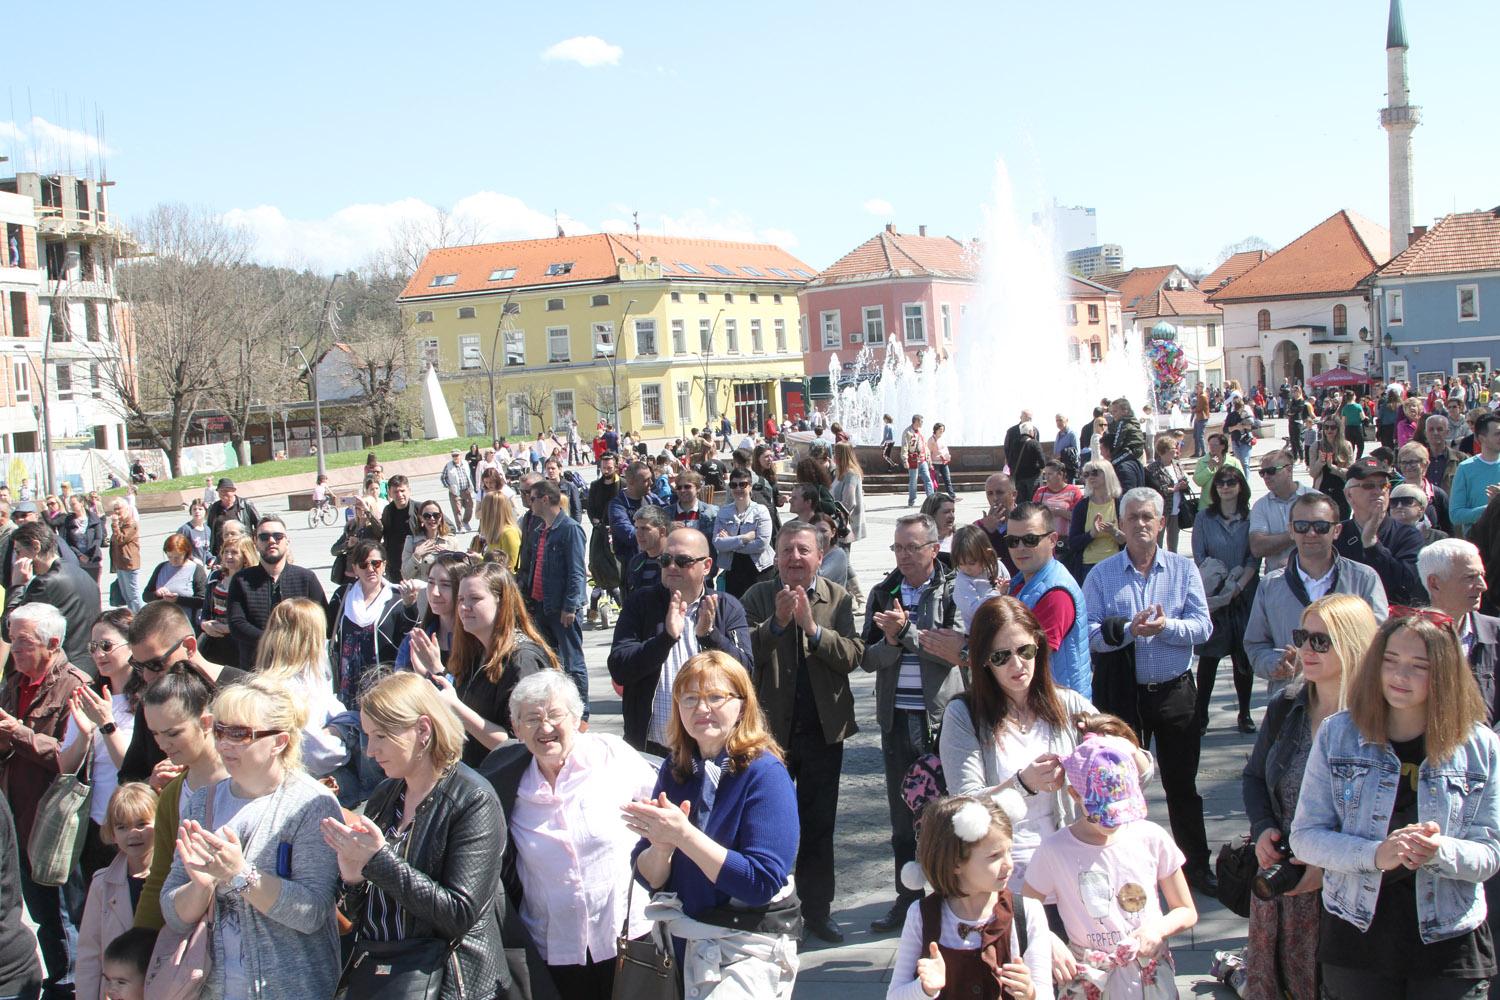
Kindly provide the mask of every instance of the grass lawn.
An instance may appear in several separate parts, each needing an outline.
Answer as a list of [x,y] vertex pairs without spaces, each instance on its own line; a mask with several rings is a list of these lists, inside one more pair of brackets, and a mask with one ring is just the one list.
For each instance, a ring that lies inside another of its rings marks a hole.
[[[469,437],[437,440],[420,440],[407,443],[390,442],[368,449],[326,455],[326,468],[331,469],[363,466],[369,451],[373,450],[382,463],[448,453],[452,448],[467,449],[471,442]],[[212,474],[214,479],[226,475],[239,483],[287,475],[306,474],[311,488],[318,464],[314,456],[280,461],[269,461],[235,468]],[[201,489],[205,473],[144,483],[138,487],[141,495],[189,489]],[[107,495],[125,493],[123,489],[108,491]]]

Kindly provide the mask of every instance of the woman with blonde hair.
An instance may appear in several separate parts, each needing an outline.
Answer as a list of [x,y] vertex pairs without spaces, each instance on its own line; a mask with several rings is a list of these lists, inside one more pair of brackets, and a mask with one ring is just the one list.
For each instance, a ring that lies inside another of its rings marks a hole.
[[[1353,595],[1332,593],[1308,605],[1292,635],[1299,655],[1301,680],[1280,691],[1268,707],[1256,744],[1242,775],[1242,792],[1260,867],[1265,868],[1279,861],[1287,827],[1295,813],[1308,754],[1322,722],[1345,707],[1346,688],[1376,632],[1377,623],[1367,603]],[[1287,995],[1299,1000],[1314,1000],[1319,996],[1318,949],[1320,869],[1309,867],[1297,884],[1284,895],[1268,900],[1252,897],[1246,958],[1247,982],[1245,1000],[1276,1000]]]
[[1115,470],[1109,461],[1098,459],[1085,463],[1081,472],[1086,495],[1073,506],[1067,543],[1074,575],[1081,582],[1093,566],[1121,550],[1125,535],[1119,530],[1118,503],[1122,491]]
[[501,562],[514,573],[518,568],[522,538],[512,501],[498,492],[486,493],[480,505],[478,534],[472,543],[472,549],[486,559]]
[[1328,717],[1313,740],[1290,834],[1292,853],[1300,863],[1322,868],[1323,908],[1317,953],[1325,996],[1485,996],[1485,982],[1496,975],[1495,950],[1488,925],[1483,883],[1500,871],[1500,741],[1487,725],[1486,710],[1452,618],[1442,612],[1393,607],[1347,687],[1348,710]]
[[460,761],[464,742],[463,727],[429,681],[408,671],[384,677],[361,697],[360,716],[370,755],[387,776],[370,797],[362,815],[322,820],[323,841],[335,852],[342,883],[342,909],[354,925],[354,943],[345,984],[349,996],[379,996],[374,964],[397,961],[415,964],[442,981],[438,997],[482,1000],[506,994],[505,954],[500,936],[501,869],[494,859],[504,825],[499,802],[490,783]]
[[106,995],[102,972],[103,952],[110,942],[133,927],[137,899],[152,864],[157,795],[146,783],[127,783],[116,788],[106,801],[104,823],[100,830],[104,842],[118,849],[117,857],[92,877],[78,932],[74,984],[77,1000],[105,1000]]
[[675,914],[665,917],[670,933],[685,944],[682,967],[686,988],[695,996],[708,996],[721,980],[739,985],[745,995],[790,998],[798,965],[795,930],[801,908],[789,880],[799,847],[796,796],[780,750],[765,724],[749,674],[739,662],[721,651],[707,651],[689,658],[674,680],[671,693],[676,709],[669,720],[667,740],[672,755],[661,766],[652,799],[623,806],[627,826],[642,838],[635,850],[635,870],[651,890],[676,894]]
[[[253,541],[242,533],[225,538],[220,547],[217,566],[209,575],[207,581],[207,595],[203,608],[200,648],[206,658],[214,663],[235,664],[239,663],[237,647],[230,637],[227,615],[228,592],[234,575],[239,571],[259,564],[259,557]],[[226,520],[225,527],[239,523]]]
[[315,777],[325,777],[344,763],[349,754],[342,735],[329,723],[347,709],[336,695],[326,639],[327,616],[321,605],[307,598],[296,597],[284,600],[273,608],[258,646],[254,670],[257,675],[283,683],[306,708],[307,721],[303,729],[302,756],[304,766]]
[[510,694],[520,679],[542,669],[559,669],[558,658],[541,636],[526,610],[522,595],[508,568],[490,561],[469,569],[459,580],[457,595],[458,629],[455,633],[445,672],[436,640],[421,628],[409,633],[412,669],[428,675],[469,735],[463,753],[464,762],[473,768],[513,733],[509,706]]
[[211,965],[205,995],[232,1000],[293,996],[328,997],[334,994],[340,963],[335,908],[339,874],[335,855],[323,840],[321,821],[343,818],[332,792],[305,773],[300,753],[306,711],[284,684],[258,676],[222,689],[213,702],[213,734],[228,778],[189,795],[178,831],[175,856],[160,897],[167,928],[187,936],[211,908]]
[[1336,411],[1319,418],[1317,441],[1309,453],[1308,468],[1313,488],[1326,494],[1336,501],[1340,520],[1350,517],[1350,507],[1344,493],[1348,469],[1355,461],[1355,450],[1345,437],[1345,424]]

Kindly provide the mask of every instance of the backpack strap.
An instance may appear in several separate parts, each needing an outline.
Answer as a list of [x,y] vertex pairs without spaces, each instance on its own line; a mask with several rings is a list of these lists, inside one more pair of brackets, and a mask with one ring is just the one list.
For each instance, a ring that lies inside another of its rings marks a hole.
[[936,892],[930,892],[920,900],[919,909],[922,921],[922,956],[927,955],[930,944],[939,943],[942,924],[942,918],[941,911],[942,899]]
[[1019,952],[1014,961],[1024,961],[1024,955],[1028,947],[1028,931],[1024,896],[1017,896],[1013,914],[1013,924],[1016,930]]

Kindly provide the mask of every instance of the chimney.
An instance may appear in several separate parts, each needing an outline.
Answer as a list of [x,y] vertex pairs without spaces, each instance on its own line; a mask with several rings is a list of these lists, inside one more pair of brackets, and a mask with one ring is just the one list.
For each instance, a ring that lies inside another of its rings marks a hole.
[[927,227],[924,223],[923,225],[919,225],[919,236],[926,237],[927,235]]
[[895,234],[894,223],[887,223],[885,227],[885,232],[893,235]]
[[1428,227],[1424,225],[1412,226],[1411,234],[1407,244],[1414,242],[1427,234]]

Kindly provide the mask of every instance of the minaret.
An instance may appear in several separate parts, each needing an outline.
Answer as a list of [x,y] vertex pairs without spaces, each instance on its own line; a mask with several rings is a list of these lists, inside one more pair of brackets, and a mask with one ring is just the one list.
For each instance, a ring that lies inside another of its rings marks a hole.
[[1388,84],[1388,105],[1380,111],[1381,126],[1388,132],[1389,220],[1392,255],[1400,254],[1407,246],[1412,224],[1412,168],[1411,133],[1421,120],[1420,108],[1409,104],[1406,56],[1408,46],[1400,0],[1391,0],[1389,14],[1386,51]]

